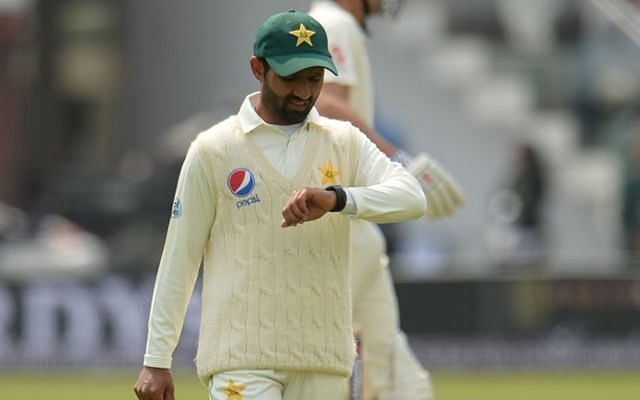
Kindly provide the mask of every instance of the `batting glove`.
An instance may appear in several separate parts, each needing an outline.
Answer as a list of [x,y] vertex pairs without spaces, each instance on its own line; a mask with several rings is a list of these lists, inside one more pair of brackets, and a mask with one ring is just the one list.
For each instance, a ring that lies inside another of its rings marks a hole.
[[459,208],[463,206],[465,201],[461,188],[451,174],[434,159],[426,153],[420,153],[409,162],[406,168],[420,183],[427,199],[427,208],[426,215],[429,219],[434,220],[450,216]]

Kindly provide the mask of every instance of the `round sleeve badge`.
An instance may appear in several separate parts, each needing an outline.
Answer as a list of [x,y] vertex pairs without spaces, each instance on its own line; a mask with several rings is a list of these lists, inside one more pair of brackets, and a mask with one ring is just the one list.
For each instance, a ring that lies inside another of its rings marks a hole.
[[171,214],[171,218],[179,218],[182,214],[182,204],[179,198],[176,197],[174,200]]

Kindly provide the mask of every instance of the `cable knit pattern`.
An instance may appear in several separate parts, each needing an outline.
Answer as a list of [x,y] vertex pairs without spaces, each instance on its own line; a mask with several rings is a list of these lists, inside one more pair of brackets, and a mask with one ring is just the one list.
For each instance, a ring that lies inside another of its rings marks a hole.
[[[329,130],[309,122],[304,129],[309,129],[309,141],[298,172],[291,180],[278,174],[259,151],[248,134],[241,133],[237,117],[231,117],[198,136],[193,146],[206,168],[208,178],[218,194],[212,234],[204,254],[203,293],[200,339],[196,363],[199,377],[205,382],[212,374],[225,370],[266,368],[309,370],[349,375],[353,363],[354,347],[351,330],[349,251],[349,220],[342,215],[328,214],[316,221],[286,229],[280,228],[281,210],[292,191],[306,186],[323,187],[320,169],[330,161],[339,174],[336,184],[347,186],[353,183],[357,151],[350,125],[336,121],[327,123]],[[255,178],[255,188],[247,198],[257,196],[259,202],[240,207],[241,198],[235,196],[227,187],[227,177],[236,168],[244,168],[252,172]]]

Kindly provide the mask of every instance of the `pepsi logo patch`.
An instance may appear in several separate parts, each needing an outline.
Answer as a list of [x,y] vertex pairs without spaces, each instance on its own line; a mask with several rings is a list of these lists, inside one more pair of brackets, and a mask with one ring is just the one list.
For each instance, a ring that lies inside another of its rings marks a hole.
[[255,179],[253,174],[248,170],[244,168],[239,168],[232,171],[229,175],[227,182],[229,190],[237,197],[245,197],[252,193],[255,187]]

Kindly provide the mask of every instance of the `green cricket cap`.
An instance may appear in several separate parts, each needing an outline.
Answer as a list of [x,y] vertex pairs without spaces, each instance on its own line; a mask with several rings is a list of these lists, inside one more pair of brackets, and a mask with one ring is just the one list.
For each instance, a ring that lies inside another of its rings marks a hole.
[[254,55],[265,59],[278,76],[289,76],[309,67],[322,67],[329,70],[337,76],[337,69],[333,62],[328,49],[328,39],[325,31],[319,22],[307,14],[292,10],[271,16],[259,27],[253,49]]

